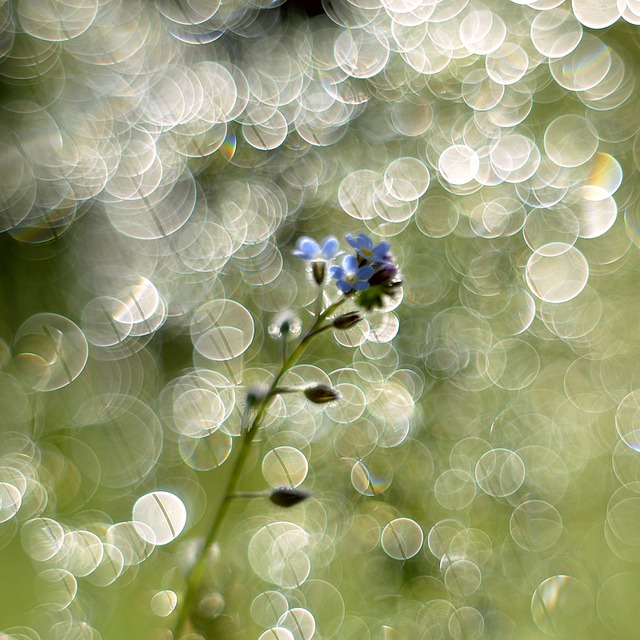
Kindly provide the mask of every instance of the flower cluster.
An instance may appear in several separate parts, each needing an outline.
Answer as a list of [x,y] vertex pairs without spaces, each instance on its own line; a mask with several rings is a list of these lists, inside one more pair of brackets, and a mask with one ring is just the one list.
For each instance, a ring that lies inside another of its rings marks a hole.
[[[306,400],[315,405],[334,405],[342,400],[342,393],[330,384],[323,382],[307,382],[302,385],[283,384],[288,374],[297,363],[311,341],[331,330],[343,331],[351,329],[364,319],[363,310],[382,309],[388,306],[386,298],[394,296],[402,284],[398,270],[389,251],[390,245],[387,241],[375,244],[369,236],[361,232],[357,237],[347,234],[346,239],[351,248],[349,253],[342,252],[337,238],[329,236],[320,243],[309,237],[299,238],[293,254],[308,263],[314,280],[318,287],[315,308],[305,328],[298,314],[288,309],[278,313],[268,328],[268,333],[279,342],[279,368],[268,384],[248,387],[241,422],[239,452],[227,477],[223,498],[213,516],[207,537],[187,575],[186,590],[179,607],[172,637],[179,637],[184,627],[197,628],[199,619],[196,607],[200,585],[210,555],[208,551],[216,541],[219,530],[227,514],[230,501],[237,498],[267,498],[276,506],[286,508],[294,507],[311,496],[310,492],[298,487],[284,486],[267,491],[249,492],[235,490],[241,478],[244,464],[272,401],[280,395],[301,393]],[[327,300],[323,288],[328,272],[339,293],[339,298]],[[346,302],[354,300],[358,308],[350,310]],[[341,313],[336,313],[342,305],[346,305]],[[339,259],[342,264],[334,264]]]
[[357,237],[347,233],[346,239],[354,252],[343,257],[341,265],[331,265],[332,260],[340,255],[338,240],[332,236],[325,238],[320,244],[310,237],[303,237],[298,240],[294,255],[310,263],[314,279],[319,286],[324,282],[326,265],[330,264],[329,273],[339,291],[346,296],[356,296],[357,304],[368,310],[385,307],[385,296],[392,296],[402,284],[397,267],[389,251],[390,242],[381,242],[375,245],[371,238],[362,232]]

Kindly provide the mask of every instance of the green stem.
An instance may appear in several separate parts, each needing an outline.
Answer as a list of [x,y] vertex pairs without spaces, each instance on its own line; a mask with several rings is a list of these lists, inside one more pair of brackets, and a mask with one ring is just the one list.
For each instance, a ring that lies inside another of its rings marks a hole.
[[227,500],[236,499],[246,499],[265,498],[269,498],[269,491],[237,491],[227,495]]
[[[295,365],[311,340],[331,327],[331,324],[321,326],[326,319],[346,301],[344,297],[330,305],[322,312],[317,313],[315,320],[304,335],[294,350],[284,359],[267,392],[259,403],[255,416],[249,428],[244,431],[245,423],[245,417],[243,417],[243,434],[239,453],[234,462],[225,486],[223,495],[217,506],[210,529],[187,576],[185,594],[178,611],[178,615],[173,630],[173,639],[177,640],[188,618],[193,606],[206,564],[207,551],[215,541],[232,502],[231,498],[236,497],[236,486],[241,476],[241,471],[250,452],[250,446],[256,435],[270,403],[279,393],[278,384],[288,370]],[[245,413],[247,419],[249,413]]]

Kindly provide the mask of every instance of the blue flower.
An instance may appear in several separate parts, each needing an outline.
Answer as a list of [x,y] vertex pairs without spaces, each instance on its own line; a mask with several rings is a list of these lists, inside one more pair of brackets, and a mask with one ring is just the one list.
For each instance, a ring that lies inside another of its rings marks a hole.
[[329,236],[324,239],[321,246],[312,238],[304,236],[298,239],[297,244],[297,248],[293,251],[293,255],[304,260],[314,262],[326,262],[334,258],[338,252],[339,244],[338,240],[333,236]]
[[374,273],[374,269],[369,265],[358,267],[358,261],[356,257],[348,254],[343,260],[343,266],[332,266],[330,270],[330,275],[337,280],[336,285],[340,291],[346,294],[353,290],[357,291],[361,291],[366,289],[370,286],[368,281]]
[[363,258],[368,262],[377,263],[385,262],[385,258],[389,250],[390,246],[390,242],[382,242],[374,246],[371,238],[362,232],[355,237],[347,233],[346,238],[350,245],[356,250],[357,254]]

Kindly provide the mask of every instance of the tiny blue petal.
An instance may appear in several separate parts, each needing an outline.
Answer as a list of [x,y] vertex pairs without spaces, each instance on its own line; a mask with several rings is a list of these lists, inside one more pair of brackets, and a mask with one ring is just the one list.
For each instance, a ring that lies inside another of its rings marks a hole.
[[361,232],[357,237],[353,237],[351,234],[347,234],[346,238],[350,245],[357,250],[362,248],[366,249],[372,247],[372,240],[365,234]]
[[388,242],[383,242],[374,247],[374,252],[377,254],[381,254],[383,258],[388,252],[390,248],[390,243]]
[[367,280],[373,275],[374,271],[374,269],[370,266],[363,266],[358,270],[357,274],[358,276],[358,280]]
[[385,257],[388,253],[390,246],[390,242],[382,242],[374,246],[371,238],[362,232],[355,237],[347,233],[346,238],[350,245],[355,249],[358,256],[371,263],[385,262]]
[[300,237],[297,242],[297,248],[293,251],[294,256],[298,257],[305,260],[313,260],[320,252],[320,248],[316,241],[309,237]]
[[314,239],[305,237],[301,239],[300,246],[301,250],[312,256],[316,255],[320,252],[320,248],[318,244]]
[[331,259],[336,256],[339,246],[339,242],[334,236],[330,236],[324,239],[321,250],[323,255],[327,259]]
[[339,279],[343,279],[346,275],[344,269],[339,266],[335,265],[330,267],[330,276]]
[[304,236],[298,239],[296,248],[293,252],[293,255],[304,260],[315,262],[326,262],[334,258],[338,251],[339,245],[337,239],[333,236],[329,236],[324,239],[321,246],[315,239]]
[[346,255],[343,261],[343,266],[345,271],[350,274],[356,274],[358,267],[358,262],[356,257],[352,255]]

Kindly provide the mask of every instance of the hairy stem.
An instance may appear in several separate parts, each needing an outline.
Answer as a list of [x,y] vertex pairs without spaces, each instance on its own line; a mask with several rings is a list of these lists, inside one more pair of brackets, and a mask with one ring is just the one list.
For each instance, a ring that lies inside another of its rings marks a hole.
[[330,305],[323,311],[316,314],[314,322],[305,333],[295,348],[283,361],[268,390],[259,402],[255,416],[249,427],[244,430],[250,414],[245,410],[240,448],[229,473],[223,495],[218,504],[209,531],[187,576],[185,594],[178,610],[178,615],[173,630],[173,639],[177,640],[192,610],[206,564],[207,552],[215,541],[232,502],[231,498],[236,497],[236,487],[241,476],[242,469],[250,452],[250,447],[261,424],[270,403],[280,392],[278,384],[288,370],[294,366],[312,339],[331,327],[331,324],[322,326],[325,320],[346,301],[344,297]]

